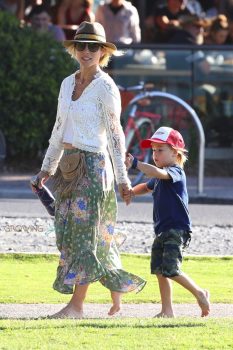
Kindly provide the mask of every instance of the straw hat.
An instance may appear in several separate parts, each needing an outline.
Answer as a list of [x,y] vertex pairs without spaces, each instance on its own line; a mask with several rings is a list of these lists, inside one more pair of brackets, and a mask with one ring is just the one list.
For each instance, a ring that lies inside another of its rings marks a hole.
[[92,22],[83,21],[79,26],[74,36],[74,40],[67,40],[63,41],[63,45],[67,48],[68,48],[72,45],[77,42],[82,42],[99,43],[103,46],[104,46],[111,49],[112,51],[116,51],[117,47],[112,43],[106,41],[106,36],[104,28],[100,23],[96,22]]

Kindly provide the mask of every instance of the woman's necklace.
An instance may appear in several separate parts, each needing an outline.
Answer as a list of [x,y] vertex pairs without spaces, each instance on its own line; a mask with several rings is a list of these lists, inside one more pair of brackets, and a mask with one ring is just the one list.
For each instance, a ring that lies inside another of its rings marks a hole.
[[96,70],[98,71],[90,78],[82,81],[78,75],[80,75],[80,71],[75,77],[75,81],[74,88],[72,94],[72,100],[74,100],[78,98],[82,93],[85,88],[95,79],[99,76],[100,70]]

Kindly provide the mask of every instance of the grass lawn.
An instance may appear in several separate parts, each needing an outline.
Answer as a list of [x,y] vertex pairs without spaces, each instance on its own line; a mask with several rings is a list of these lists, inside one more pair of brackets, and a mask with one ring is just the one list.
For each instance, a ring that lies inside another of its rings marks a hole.
[[[0,254],[0,303],[61,303],[66,302],[70,299],[70,295],[63,295],[55,291],[51,287],[55,277],[56,270],[58,259],[57,255],[40,255],[18,254]],[[201,286],[210,291],[212,303],[233,303],[232,283],[233,279],[233,257],[186,257],[183,264],[183,271],[189,275]],[[160,300],[156,278],[150,275],[150,257],[143,255],[138,255],[122,254],[122,258],[124,269],[139,275],[147,280],[147,284],[143,291],[137,294],[133,292],[125,295],[123,301],[126,303],[136,303],[159,302]],[[86,302],[92,303],[106,303],[110,302],[109,291],[103,287],[100,283],[94,283],[90,287]],[[195,302],[193,296],[181,287],[174,283],[174,303],[191,303]]]
[[39,350],[43,349],[54,350],[85,349],[106,350],[110,349],[115,350],[136,350],[140,349],[173,350],[233,350],[233,319],[194,319],[180,318],[171,320],[167,319],[148,319],[134,320],[130,319],[118,320],[54,320],[24,321],[0,320],[0,349],[9,350],[24,350],[35,349]]

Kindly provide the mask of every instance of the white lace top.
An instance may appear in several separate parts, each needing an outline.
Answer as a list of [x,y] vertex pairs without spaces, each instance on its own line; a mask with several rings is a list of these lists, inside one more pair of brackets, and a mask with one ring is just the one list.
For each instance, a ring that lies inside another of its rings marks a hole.
[[95,79],[86,87],[82,94],[76,101],[72,101],[72,95],[75,83],[75,73],[64,79],[61,85],[58,101],[58,105],[56,121],[49,142],[49,146],[42,164],[41,170],[45,171],[54,175],[63,152],[63,141],[67,117],[72,118],[73,131],[72,144],[74,147],[91,152],[109,152],[112,160],[115,175],[117,183],[129,183],[126,168],[124,163],[125,155],[125,137],[120,123],[121,105],[119,90],[110,76],[102,71],[97,74]]
[[73,140],[73,129],[71,113],[70,113],[67,118],[65,124],[65,126],[63,136],[63,141],[64,143],[68,143],[72,144]]

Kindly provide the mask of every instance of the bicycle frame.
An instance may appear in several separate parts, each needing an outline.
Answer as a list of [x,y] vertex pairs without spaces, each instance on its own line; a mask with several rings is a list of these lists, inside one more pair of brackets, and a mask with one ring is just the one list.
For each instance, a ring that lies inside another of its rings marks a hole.
[[[135,136],[140,142],[141,140],[141,135],[138,127],[144,123],[149,123],[147,124],[151,126],[152,132],[154,129],[153,125],[156,120],[156,124],[158,123],[161,118],[161,115],[154,113],[146,111],[138,111],[138,104],[134,104],[130,102],[129,105],[132,105],[132,109],[131,107],[128,117],[127,123],[125,129],[125,134],[126,138],[131,130],[133,130],[135,134]],[[149,135],[152,136],[152,135],[153,134]]]

